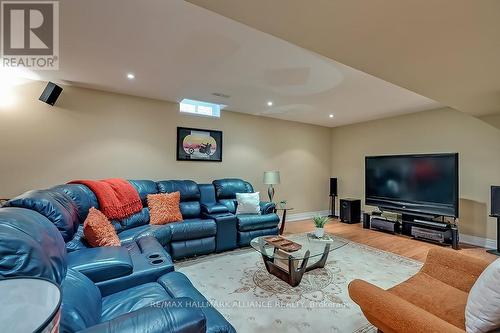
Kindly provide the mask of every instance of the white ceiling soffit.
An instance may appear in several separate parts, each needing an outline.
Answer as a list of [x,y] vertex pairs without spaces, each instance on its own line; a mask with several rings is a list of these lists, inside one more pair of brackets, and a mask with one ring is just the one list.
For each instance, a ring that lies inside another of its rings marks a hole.
[[403,87],[462,111],[475,115],[500,113],[500,0],[445,0],[433,1],[411,0],[271,0],[236,1],[232,0],[188,0],[193,3],[305,48]]
[[[44,80],[51,80],[83,87],[171,101],[179,101],[184,98],[196,99],[225,104],[228,110],[332,127],[346,124],[439,107],[439,103],[387,82],[205,9],[181,0],[150,0],[146,1],[126,0],[65,0],[60,2],[61,14],[60,70],[56,72],[42,71],[36,73]],[[126,73],[134,73],[135,79],[127,80]],[[252,1],[234,1],[242,5]],[[274,102],[272,107],[267,106],[268,101]],[[225,1],[213,1],[214,5]]]

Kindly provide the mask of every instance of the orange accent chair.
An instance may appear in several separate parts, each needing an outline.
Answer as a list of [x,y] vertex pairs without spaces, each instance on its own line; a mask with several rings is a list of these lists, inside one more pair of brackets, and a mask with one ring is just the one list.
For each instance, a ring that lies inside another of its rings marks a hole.
[[350,296],[361,308],[366,318],[383,333],[444,333],[465,333],[465,309],[469,291],[481,273],[490,263],[485,260],[464,255],[452,250],[440,248],[434,248],[429,251],[424,265],[418,273],[404,282],[389,289],[385,290],[362,280],[353,280],[348,287]]

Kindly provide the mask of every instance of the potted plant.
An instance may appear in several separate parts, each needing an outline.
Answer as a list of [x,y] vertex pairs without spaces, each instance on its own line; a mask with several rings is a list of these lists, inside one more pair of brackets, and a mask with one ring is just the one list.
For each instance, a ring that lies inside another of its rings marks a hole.
[[282,200],[279,202],[280,208],[284,209],[285,208],[286,208],[287,201],[286,200]]
[[313,219],[313,221],[315,225],[316,228],[314,234],[317,238],[322,238],[324,235],[324,228],[325,224],[329,221],[329,217],[325,216],[315,216]]

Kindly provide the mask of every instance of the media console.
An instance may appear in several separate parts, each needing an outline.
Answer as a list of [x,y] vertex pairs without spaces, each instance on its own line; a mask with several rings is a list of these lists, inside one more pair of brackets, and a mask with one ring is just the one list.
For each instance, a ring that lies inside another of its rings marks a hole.
[[363,218],[369,221],[363,221],[363,227],[388,232],[395,234],[400,234],[422,240],[445,245],[450,245],[454,249],[459,249],[459,236],[458,229],[454,223],[436,221],[426,218],[405,214],[400,214],[401,218],[396,219],[382,216],[380,213],[375,212],[370,214],[366,213],[363,214]]

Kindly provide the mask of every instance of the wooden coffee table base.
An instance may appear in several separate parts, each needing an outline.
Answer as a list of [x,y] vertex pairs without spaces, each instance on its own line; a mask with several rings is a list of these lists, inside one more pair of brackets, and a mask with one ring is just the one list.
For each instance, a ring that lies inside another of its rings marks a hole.
[[262,255],[267,271],[271,274],[279,278],[289,284],[290,286],[295,287],[299,285],[305,272],[318,268],[322,268],[325,266],[330,250],[330,244],[326,244],[325,249],[319,261],[310,266],[306,266],[309,260],[309,253],[311,252],[307,251],[301,264],[299,268],[295,268],[293,264],[293,257],[291,256],[288,257],[288,272],[284,270],[278,266],[274,263],[274,258],[270,258],[266,255]]

